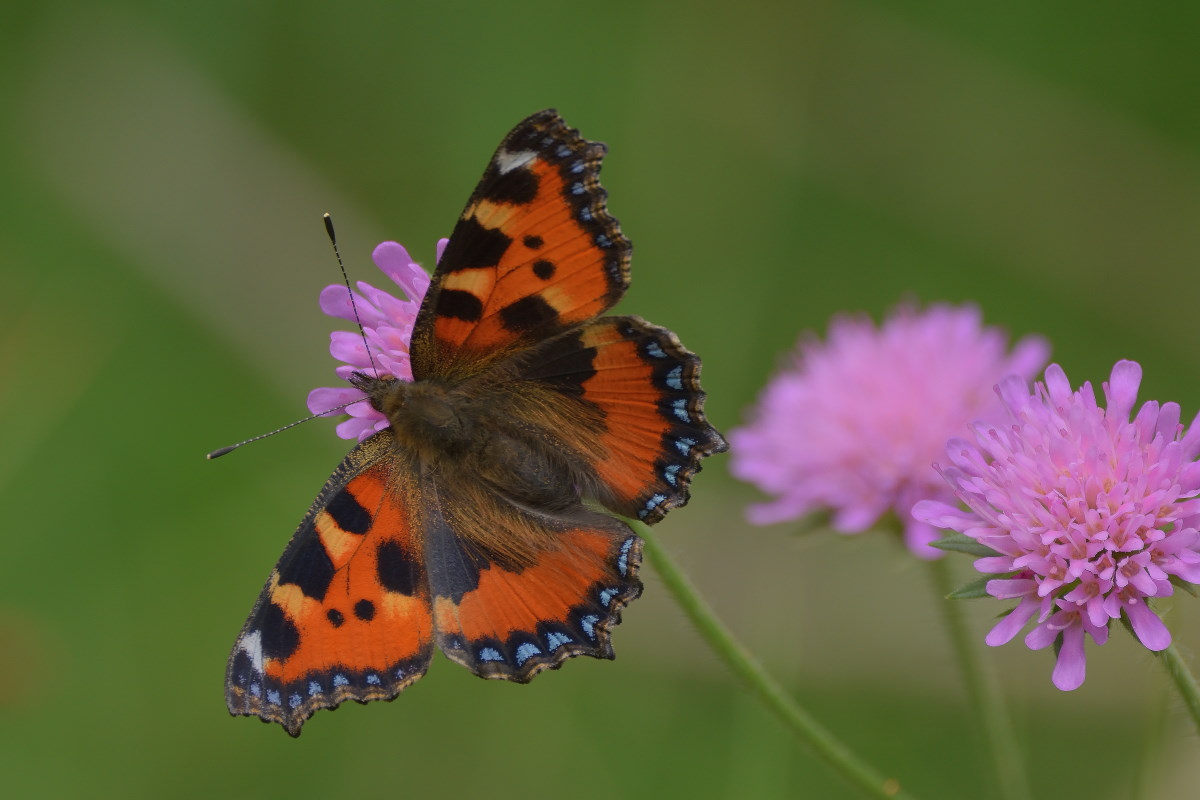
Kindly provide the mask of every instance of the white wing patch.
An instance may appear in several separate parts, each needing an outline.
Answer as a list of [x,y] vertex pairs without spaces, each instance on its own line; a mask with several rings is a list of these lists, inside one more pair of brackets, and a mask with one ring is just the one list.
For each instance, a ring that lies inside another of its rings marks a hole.
[[517,168],[523,167],[537,159],[538,155],[535,151],[525,150],[513,152],[501,149],[495,156],[495,163],[498,170],[501,174],[506,174]]
[[251,661],[256,671],[260,674],[263,672],[264,664],[264,659],[262,645],[262,632],[257,630],[242,637],[238,643],[238,650],[245,652]]

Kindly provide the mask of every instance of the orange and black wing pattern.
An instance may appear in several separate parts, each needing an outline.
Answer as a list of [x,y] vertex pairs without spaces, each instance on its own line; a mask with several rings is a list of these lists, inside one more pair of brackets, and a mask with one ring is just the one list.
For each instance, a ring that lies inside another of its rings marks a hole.
[[641,541],[623,522],[579,507],[558,518],[541,518],[510,506],[499,525],[518,523],[540,527],[537,550],[528,558],[512,558],[490,551],[478,540],[461,534],[471,526],[462,524],[463,510],[450,503],[439,509],[430,499],[453,497],[444,487],[430,486],[421,494],[425,504],[426,557],[437,644],[447,656],[481,677],[526,683],[542,670],[556,668],[570,657],[582,655],[611,659],[614,655],[608,631],[620,621],[621,608],[641,594],[642,585],[637,575],[641,557]]
[[375,408],[388,416],[390,427],[358,445],[333,474],[291,540],[236,642],[227,671],[226,694],[230,712],[279,723],[294,737],[314,711],[348,701],[390,700],[426,672],[435,647],[481,677],[524,682],[574,656],[613,657],[610,633],[626,605],[640,595],[641,541],[626,523],[594,509],[594,505],[652,524],[688,501],[688,487],[704,456],[727,449],[725,441],[704,416],[699,360],[670,331],[631,316],[604,317],[630,285],[630,244],[608,211],[599,173],[605,145],[586,140],[548,109],[526,118],[502,141],[451,234],[418,315],[409,348],[414,384],[357,375]]
[[397,458],[391,432],[385,429],[356,447],[330,478],[289,543],[236,642],[227,666],[226,701],[232,715],[256,715],[268,722],[278,722],[291,736],[298,736],[305,721],[318,709],[336,707],[344,701],[389,700],[425,673],[431,659],[434,642],[430,594],[423,564],[422,540],[410,514],[414,481],[411,466]]
[[598,179],[605,145],[585,140],[551,109],[526,118],[502,141],[453,231],[417,321],[411,351],[414,376],[469,378],[498,363],[520,361],[516,378],[542,380],[566,392],[555,420],[531,418],[528,423],[545,425],[552,437],[562,432],[562,416],[572,417],[571,404],[581,399],[587,406],[573,415],[585,420],[589,439],[600,415],[599,439],[575,448],[595,473],[600,484],[594,498],[612,510],[652,524],[688,500],[688,484],[705,456],[728,449],[723,437],[705,420],[699,377],[700,362],[670,331],[633,317],[597,319],[620,299],[630,283],[630,244],[607,209],[607,196]]
[[451,234],[416,322],[411,349],[413,374],[418,380],[433,375],[455,377],[468,375],[524,347],[600,315],[613,306],[629,286],[631,246],[606,208],[606,193],[599,183],[600,162],[607,149],[603,144],[586,141],[552,110],[543,110],[524,120],[502,141]]
[[654,525],[669,511],[687,503],[689,483],[704,457],[728,449],[724,438],[706,419],[703,408],[705,395],[699,385],[700,359],[683,346],[673,332],[633,316],[601,318],[541,345],[521,376],[555,388],[562,396],[587,408],[589,449],[582,455],[600,482],[594,499],[616,512]]

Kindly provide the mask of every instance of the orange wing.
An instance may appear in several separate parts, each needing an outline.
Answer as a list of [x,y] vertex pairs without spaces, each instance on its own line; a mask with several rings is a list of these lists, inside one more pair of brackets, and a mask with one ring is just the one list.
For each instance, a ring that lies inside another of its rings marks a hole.
[[527,117],[503,140],[454,228],[416,322],[411,349],[413,375],[418,379],[435,375],[454,378],[470,374],[520,348],[598,316],[615,304],[629,286],[630,244],[606,209],[606,194],[599,184],[599,171],[605,145],[584,140],[551,109]]
[[291,736],[298,736],[305,721],[318,709],[335,707],[344,701],[390,700],[426,672],[433,646],[431,601],[422,559],[422,542],[408,513],[413,489],[412,467],[397,457],[391,432],[387,429],[357,446],[332,475],[294,535],[237,640],[226,670],[226,700],[232,715],[256,715],[268,722],[278,722]]
[[580,452],[601,483],[590,491],[598,501],[613,511],[653,524],[662,519],[669,510],[687,503],[689,482],[705,456],[728,449],[724,438],[707,420],[702,409],[705,395],[699,386],[700,360],[680,343],[674,333],[633,316],[601,318],[542,345],[526,359],[529,364],[520,376],[554,388],[569,402],[583,403],[598,414],[576,414],[588,420],[587,429],[574,438],[595,443]]
[[461,496],[430,478],[422,490],[423,506],[426,558],[437,642],[445,655],[483,677],[526,683],[542,670],[559,667],[567,658],[580,655],[614,659],[609,632],[620,620],[620,609],[641,594],[642,585],[638,577],[642,543],[624,523],[578,506],[553,516],[521,509],[494,495],[479,506],[508,519],[495,519],[496,525],[510,525],[515,517],[550,534],[532,556],[522,559],[503,558],[486,552],[482,544],[463,535]]

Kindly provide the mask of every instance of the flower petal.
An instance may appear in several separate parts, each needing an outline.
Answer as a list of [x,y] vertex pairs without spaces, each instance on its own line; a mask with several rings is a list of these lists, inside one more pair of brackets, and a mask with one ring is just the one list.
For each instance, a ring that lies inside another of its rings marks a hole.
[[[330,352],[340,363],[334,370],[341,379],[350,380],[356,371],[375,377],[411,380],[409,349],[413,326],[431,278],[412,261],[406,249],[394,242],[383,242],[371,253],[376,263],[407,295],[406,299],[398,298],[363,281],[358,282],[358,292],[349,292],[345,286],[333,285],[323,288],[319,298],[320,307],[328,315],[361,325],[362,332],[339,330],[331,333]],[[351,386],[342,389],[320,388],[310,393],[308,401],[313,414],[344,413],[350,416],[335,429],[342,438],[363,440],[388,425],[387,418],[366,402],[355,403],[343,409],[337,408],[356,399],[365,399],[365,395]]]
[[430,282],[428,274],[413,261],[405,248],[396,242],[386,241],[377,246],[372,253],[372,258],[378,267],[401,288],[409,299],[422,298]]
[[1016,636],[1037,611],[1039,604],[1037,600],[1025,597],[1016,608],[997,623],[986,636],[985,641],[989,646],[998,646],[1006,643]]
[[1074,625],[1062,630],[1062,643],[1052,675],[1052,681],[1057,688],[1063,691],[1072,691],[1078,688],[1084,683],[1086,676],[1086,657],[1084,647],[1084,632],[1081,625]]
[[1128,420],[1130,412],[1135,404],[1142,376],[1142,369],[1137,362],[1126,360],[1120,360],[1114,365],[1106,389],[1109,417],[1122,420]]
[[348,413],[344,410],[345,404],[365,399],[365,395],[359,390],[352,387],[320,387],[311,391],[307,398],[307,405],[312,415],[333,416]]
[[1165,649],[1171,644],[1172,638],[1169,631],[1159,616],[1143,601],[1135,599],[1123,604],[1123,609],[1135,634],[1141,643],[1150,650],[1158,652]]

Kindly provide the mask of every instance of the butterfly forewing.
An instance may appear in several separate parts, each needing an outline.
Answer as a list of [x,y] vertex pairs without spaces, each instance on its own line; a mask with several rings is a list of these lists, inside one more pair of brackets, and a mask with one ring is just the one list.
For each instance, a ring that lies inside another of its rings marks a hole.
[[413,334],[412,365],[414,376],[457,375],[603,313],[617,302],[629,285],[630,244],[606,209],[606,194],[599,183],[600,162],[606,147],[584,139],[552,110],[536,113],[517,126],[501,143],[453,231],[439,264]]
[[412,501],[411,463],[397,456],[390,431],[381,432],[354,449],[326,484],[271,575],[233,650],[227,671],[226,694],[230,713],[256,716],[279,723],[295,737],[306,719],[319,709],[335,707],[345,700],[391,699],[425,672],[432,655],[433,629],[428,587],[422,560],[421,541],[408,510]]

